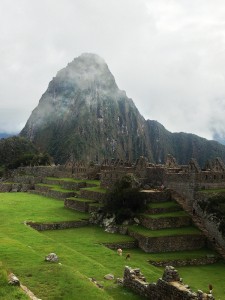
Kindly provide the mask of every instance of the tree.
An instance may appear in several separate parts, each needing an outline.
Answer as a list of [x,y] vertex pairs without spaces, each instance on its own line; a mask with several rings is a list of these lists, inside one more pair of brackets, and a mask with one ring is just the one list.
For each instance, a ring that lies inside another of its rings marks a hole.
[[120,224],[125,220],[134,217],[138,213],[142,212],[146,207],[146,201],[143,193],[140,192],[139,188],[135,187],[132,187],[132,178],[129,176],[125,176],[120,180],[115,183],[112,189],[109,193],[105,205],[105,212],[115,214],[116,218],[116,222]]

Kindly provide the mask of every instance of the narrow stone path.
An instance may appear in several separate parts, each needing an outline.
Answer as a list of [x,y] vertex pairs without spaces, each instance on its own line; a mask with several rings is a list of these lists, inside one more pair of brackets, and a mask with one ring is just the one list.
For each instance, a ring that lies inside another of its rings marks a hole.
[[193,222],[203,233],[211,243],[214,249],[225,259],[225,249],[222,248],[219,244],[215,242],[214,237],[215,236],[210,235],[204,224],[204,220],[195,214],[193,214],[193,212],[191,208],[187,205],[184,198],[177,193],[173,191],[172,194],[173,199],[177,201],[182,207],[191,217]]

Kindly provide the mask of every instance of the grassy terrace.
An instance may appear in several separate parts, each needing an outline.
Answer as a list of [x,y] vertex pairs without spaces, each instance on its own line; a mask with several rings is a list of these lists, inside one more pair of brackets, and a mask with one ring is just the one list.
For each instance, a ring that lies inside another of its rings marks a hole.
[[148,229],[144,227],[140,226],[132,225],[134,226],[129,226],[129,230],[135,232],[136,232],[146,237],[157,237],[170,236],[189,235],[197,235],[201,234],[201,232],[200,230],[196,228],[191,226],[189,227],[185,227],[173,229],[169,229],[153,230]]
[[203,190],[199,191],[199,192],[207,194],[215,193],[219,193],[223,192],[224,194],[225,190],[225,189],[207,189]]
[[[162,274],[164,268],[157,268],[149,264],[148,260],[162,260],[197,257],[214,254],[208,250],[153,254],[145,253],[139,249],[123,249],[124,254],[129,252],[132,256],[130,261],[125,261],[125,254],[121,257],[117,255],[116,251],[107,248],[101,243],[132,241],[132,237],[106,233],[100,228],[95,226],[73,229],[38,232],[28,226],[24,226],[24,221],[49,222],[72,220],[84,218],[87,214],[77,212],[64,208],[62,202],[47,197],[25,193],[0,193],[0,261],[4,264],[0,268],[0,299],[8,300],[15,299],[26,300],[28,298],[17,295],[19,289],[6,286],[5,275],[5,269],[13,272],[18,276],[22,283],[34,292],[36,296],[44,300],[81,300],[85,299],[92,300],[141,300],[145,299],[111,282],[103,279],[105,274],[111,273],[118,277],[122,277],[125,265],[141,268],[148,282],[155,282]],[[178,268],[180,276],[184,278],[184,283],[188,284],[195,290],[200,289],[207,292],[209,283],[213,284],[215,299],[225,299],[224,285],[222,280],[225,276],[225,264],[221,262],[214,265],[207,266],[187,267]],[[51,252],[55,252],[59,257],[61,265],[44,262],[44,257]],[[98,289],[88,278],[93,277],[104,285],[104,289]],[[182,233],[186,230],[182,228]]]
[[89,184],[94,184],[98,186],[100,185],[100,181],[98,180],[89,180],[83,179],[67,178],[62,178],[50,177],[46,177],[46,179],[54,181],[56,181],[56,180],[60,182],[64,181],[65,182],[72,182],[76,183],[85,182]]
[[39,186],[48,187],[52,190],[66,193],[69,192],[75,192],[72,190],[70,190],[62,188],[60,185],[53,185],[40,183],[36,185]]
[[215,251],[207,249],[199,249],[201,250],[182,251],[175,252],[157,253],[150,253],[149,256],[149,260],[155,261],[159,261],[178,260],[185,260],[192,259],[201,258],[209,256],[216,256],[217,258],[218,254]]
[[188,214],[184,211],[179,211],[175,212],[165,213],[156,214],[150,215],[152,214],[144,214],[142,215],[148,218],[155,219],[165,218],[174,217],[181,217],[188,216]]
[[81,202],[93,203],[93,200],[83,198],[69,197],[67,199]]
[[[29,288],[40,298],[44,300],[67,299],[103,299],[129,299],[133,300],[142,299],[141,297],[134,295],[129,291],[117,286],[112,282],[106,282],[103,278],[105,274],[112,273],[116,276],[122,277],[125,264],[125,259],[117,256],[116,252],[105,247],[100,244],[106,242],[125,241],[129,241],[133,239],[131,237],[111,234],[104,232],[101,228],[95,227],[66,230],[60,230],[54,233],[50,231],[44,233],[38,232],[28,226],[24,226],[24,221],[33,220],[31,221],[41,222],[74,220],[76,215],[82,217],[87,214],[77,213],[64,208],[61,202],[50,198],[24,193],[0,193],[0,209],[1,213],[0,224],[0,261],[2,261],[6,269],[12,271],[20,278],[21,282]],[[56,252],[60,258],[62,265],[45,263],[44,258],[49,252]],[[105,290],[98,289],[88,279],[88,277],[94,277],[105,285]],[[160,270],[156,269],[149,270],[149,274],[155,279],[161,274]],[[18,298],[11,297],[10,300]]]
[[21,290],[19,287],[9,286],[8,281],[7,275],[7,271],[5,269],[2,264],[2,262],[0,262],[0,299],[9,300],[15,299],[26,300],[31,299],[25,295]]
[[83,189],[81,190],[95,191],[93,192],[106,193],[107,191],[107,190],[98,186],[96,187],[81,188]]
[[155,203],[149,203],[148,206],[150,208],[175,208],[180,207],[176,202],[168,201],[169,202]]

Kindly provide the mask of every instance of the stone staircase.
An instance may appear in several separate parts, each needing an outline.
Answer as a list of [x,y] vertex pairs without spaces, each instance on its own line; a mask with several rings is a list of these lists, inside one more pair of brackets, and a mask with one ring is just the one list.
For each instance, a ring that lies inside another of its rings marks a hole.
[[205,248],[207,245],[207,240],[201,230],[200,230],[192,224],[192,219],[175,201],[171,200],[168,194],[164,202],[162,199],[164,192],[162,192],[162,198],[157,190],[156,197],[161,201],[154,201],[154,192],[150,193],[151,201],[148,205],[148,209],[145,214],[141,214],[139,217],[140,221],[140,225],[129,226],[128,231],[129,235],[137,239],[139,247],[146,252],[153,253],[158,252],[156,253],[176,251],[195,250]]

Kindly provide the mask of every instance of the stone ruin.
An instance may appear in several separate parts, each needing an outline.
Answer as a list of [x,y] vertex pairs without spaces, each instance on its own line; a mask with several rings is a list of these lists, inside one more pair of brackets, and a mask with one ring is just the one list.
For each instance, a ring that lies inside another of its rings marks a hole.
[[133,269],[127,266],[126,266],[124,271],[123,284],[126,287],[130,289],[134,292],[148,299],[161,300],[213,300],[215,299],[212,294],[208,294],[203,292],[199,289],[197,292],[193,292],[188,286],[183,284],[181,279],[177,271],[171,266],[167,266],[164,271],[162,278],[158,279],[157,283],[150,283],[146,282],[146,279],[141,272],[140,269]]

